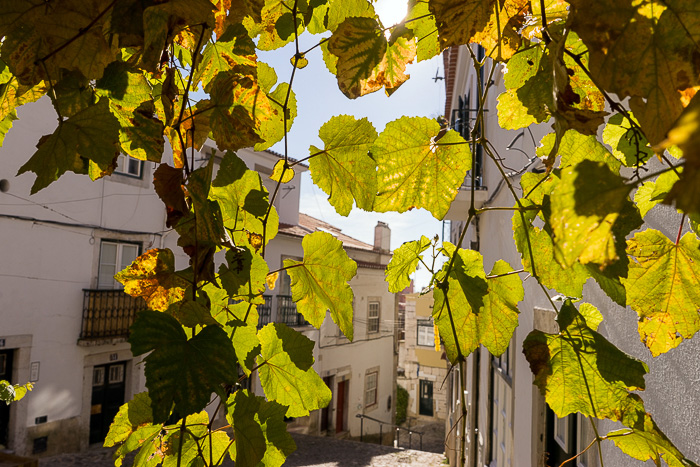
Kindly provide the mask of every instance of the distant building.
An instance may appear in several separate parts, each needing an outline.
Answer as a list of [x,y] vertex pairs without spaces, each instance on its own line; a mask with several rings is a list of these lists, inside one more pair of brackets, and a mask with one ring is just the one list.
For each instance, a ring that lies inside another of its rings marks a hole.
[[[28,195],[34,178],[30,173],[15,177],[20,166],[30,157],[40,136],[54,132],[56,120],[47,97],[18,109],[19,118],[0,149],[0,231],[4,240],[0,245],[0,305],[2,324],[0,328],[0,378],[16,383],[35,382],[35,389],[20,402],[7,406],[0,404],[0,448],[21,455],[49,455],[86,449],[90,444],[102,442],[120,405],[146,389],[142,358],[132,356],[127,338],[130,326],[144,302],[124,294],[112,277],[148,248],[170,248],[175,252],[177,268],[187,268],[188,258],[176,244],[177,235],[165,226],[165,208],[152,188],[153,164],[120,156],[115,174],[92,183],[88,177],[68,173],[36,195]],[[266,257],[271,270],[281,267],[284,257],[300,258],[302,235],[321,229],[341,238],[350,257],[358,262],[358,275],[350,282],[355,294],[355,342],[349,343],[328,318],[319,331],[306,324],[291,299],[289,278],[284,274],[259,308],[261,325],[278,320],[296,328],[315,341],[315,368],[334,393],[331,406],[307,416],[307,431],[359,435],[359,412],[391,423],[394,412],[395,353],[394,346],[395,300],[383,279],[383,270],[389,259],[389,227],[382,223],[377,226],[378,241],[373,246],[346,236],[334,227],[298,212],[302,165],[297,165],[294,179],[283,186],[274,203],[280,216],[280,234],[269,243]],[[265,177],[280,158],[279,154],[244,149],[237,152],[249,168],[259,171],[269,189],[273,183]],[[209,141],[201,151],[195,165],[204,163],[211,156],[214,143]],[[365,424],[366,433],[379,431],[378,425]]]
[[445,383],[448,367],[444,352],[436,342],[432,316],[433,302],[432,293],[421,295],[417,293],[406,294],[405,315],[405,338],[399,342],[399,375],[397,382],[409,392],[409,398],[407,412],[407,417],[422,420],[445,420],[447,415],[446,404],[446,388]]

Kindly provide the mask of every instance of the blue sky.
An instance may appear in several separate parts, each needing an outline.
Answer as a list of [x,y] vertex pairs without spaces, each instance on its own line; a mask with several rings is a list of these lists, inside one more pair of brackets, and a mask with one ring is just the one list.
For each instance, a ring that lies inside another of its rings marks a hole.
[[[422,116],[434,118],[443,114],[445,96],[443,80],[432,80],[439,68],[439,76],[444,76],[441,57],[409,65],[407,70],[411,77],[389,98],[382,90],[355,100],[347,99],[338,88],[336,78],[326,69],[320,48],[316,48],[306,56],[310,63],[305,69],[297,70],[293,86],[298,101],[298,114],[289,134],[288,145],[290,157],[301,159],[309,155],[309,145],[324,146],[318,137],[318,129],[334,115],[347,114],[358,118],[367,117],[380,133],[387,123],[403,116]],[[442,234],[442,223],[425,210],[418,209],[405,213],[370,213],[354,208],[348,217],[340,216],[327,201],[327,195],[313,184],[308,172],[303,174],[300,211],[339,227],[346,234],[369,243],[373,242],[374,228],[379,220],[388,223],[391,230],[391,246],[393,250],[405,242],[418,239],[422,234],[431,237]],[[294,44],[271,52],[259,52],[259,59],[275,68],[279,82],[288,82],[292,69],[290,59],[294,54]],[[392,0],[374,4],[385,26],[396,23],[406,15],[406,1]],[[304,51],[319,42],[325,35],[311,35],[307,33],[300,37],[301,47]],[[430,275],[424,270],[418,270],[415,283],[420,287],[427,285]],[[283,142],[270,148],[281,153],[285,152]]]

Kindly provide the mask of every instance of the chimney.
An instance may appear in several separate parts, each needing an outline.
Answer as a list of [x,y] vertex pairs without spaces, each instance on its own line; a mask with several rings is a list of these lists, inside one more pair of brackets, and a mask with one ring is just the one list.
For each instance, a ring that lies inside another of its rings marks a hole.
[[380,221],[379,220],[375,228],[374,243],[374,249],[381,251],[390,251],[390,240],[391,232],[388,224]]

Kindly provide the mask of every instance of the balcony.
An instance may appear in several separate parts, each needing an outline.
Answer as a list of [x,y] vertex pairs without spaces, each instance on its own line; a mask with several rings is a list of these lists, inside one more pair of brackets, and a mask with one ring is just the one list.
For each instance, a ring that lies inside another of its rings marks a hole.
[[134,321],[137,312],[145,308],[145,302],[139,297],[132,297],[120,290],[106,290],[84,289],[82,329],[80,335],[79,342],[118,338],[125,338],[129,337],[130,327]]
[[260,329],[264,326],[272,321],[271,317],[272,313],[272,295],[263,295],[264,300],[264,304],[257,306],[258,315],[259,315],[258,325],[258,329]]
[[281,322],[286,324],[289,326],[303,326],[309,324],[300,313],[297,312],[296,305],[293,301],[291,295],[277,295],[277,322]]

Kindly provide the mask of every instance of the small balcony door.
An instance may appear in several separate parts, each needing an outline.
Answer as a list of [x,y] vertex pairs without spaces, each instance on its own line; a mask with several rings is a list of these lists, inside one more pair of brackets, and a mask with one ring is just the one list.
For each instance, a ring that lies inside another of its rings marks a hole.
[[433,382],[426,380],[420,380],[419,391],[419,415],[433,416]]

